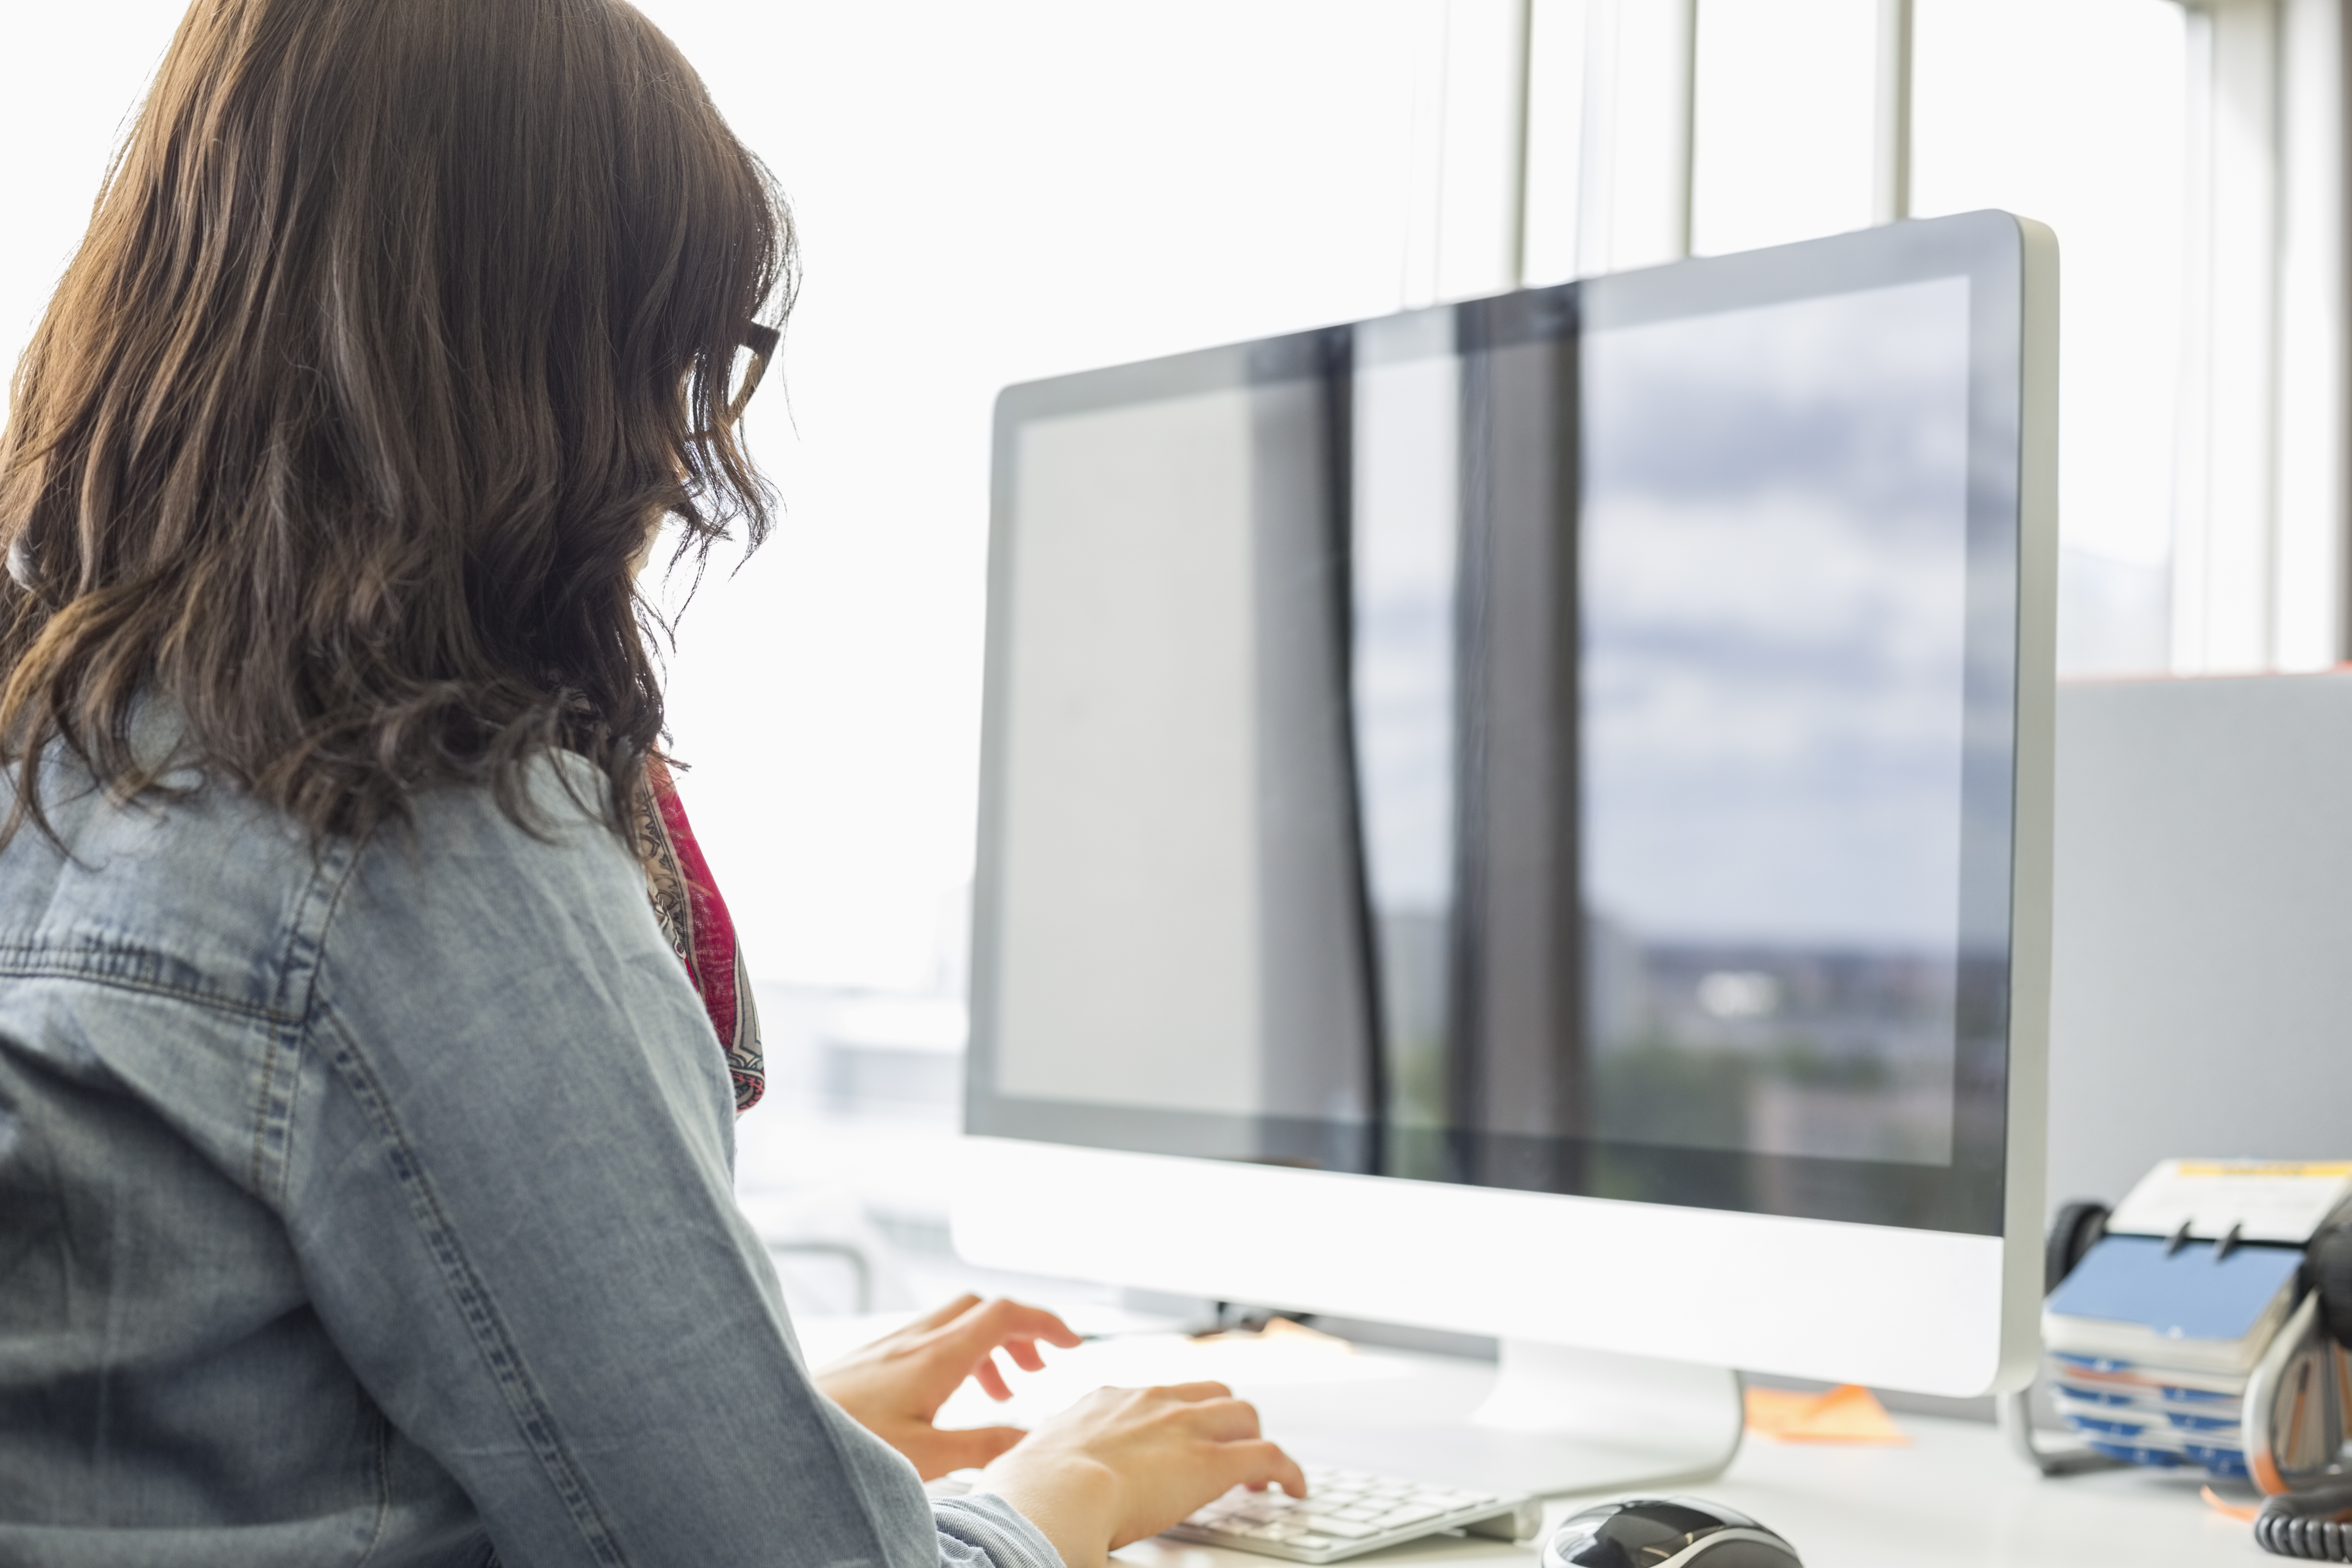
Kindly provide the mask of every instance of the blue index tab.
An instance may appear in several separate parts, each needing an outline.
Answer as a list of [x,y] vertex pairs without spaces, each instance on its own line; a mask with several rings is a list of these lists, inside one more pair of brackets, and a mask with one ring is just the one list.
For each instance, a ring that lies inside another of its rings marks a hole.
[[2213,1448],[2189,1445],[2184,1447],[2184,1454],[2191,1460],[2202,1466],[2217,1477],[2243,1479],[2250,1478],[2250,1469],[2242,1453],[2235,1448]]
[[2100,1454],[2132,1464],[2155,1468],[2178,1468],[2182,1462],[2182,1455],[2160,1448],[2145,1448],[2090,1439],[2085,1446]]
[[2068,1317],[2140,1324],[2168,1337],[2225,1342],[2242,1340],[2293,1280],[2304,1258],[2300,1249],[2263,1245],[2240,1246],[2217,1261],[2214,1242],[2191,1242],[2167,1256],[2167,1242],[2159,1238],[2110,1235],[2100,1239],[2047,1300],[2047,1311]]
[[2209,1390],[2192,1389],[2166,1385],[2159,1388],[2158,1392],[2162,1399],[2168,1402],[2196,1404],[2226,1405],[2235,1408],[2242,1401],[2242,1396]]

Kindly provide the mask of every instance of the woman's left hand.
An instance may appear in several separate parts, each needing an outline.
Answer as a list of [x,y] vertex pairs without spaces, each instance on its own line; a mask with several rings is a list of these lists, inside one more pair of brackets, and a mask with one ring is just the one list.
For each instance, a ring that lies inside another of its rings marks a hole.
[[1071,1348],[1082,1342],[1055,1313],[1002,1298],[986,1301],[969,1294],[815,1373],[815,1385],[861,1424],[910,1460],[926,1481],[960,1469],[985,1467],[1024,1437],[1024,1429],[1009,1426],[942,1430],[932,1424],[938,1411],[967,1377],[976,1378],[992,1397],[1001,1401],[1013,1396],[992,1354],[1001,1347],[1024,1370],[1043,1370],[1037,1341]]

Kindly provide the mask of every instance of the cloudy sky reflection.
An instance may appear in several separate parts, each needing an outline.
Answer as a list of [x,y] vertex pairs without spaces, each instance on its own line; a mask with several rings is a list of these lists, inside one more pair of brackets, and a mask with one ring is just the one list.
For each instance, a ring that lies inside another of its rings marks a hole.
[[1965,625],[1968,284],[1953,278],[1589,334],[1584,340],[1585,477],[1582,527],[1585,874],[1592,907],[1648,940],[1950,951],[1957,938]]

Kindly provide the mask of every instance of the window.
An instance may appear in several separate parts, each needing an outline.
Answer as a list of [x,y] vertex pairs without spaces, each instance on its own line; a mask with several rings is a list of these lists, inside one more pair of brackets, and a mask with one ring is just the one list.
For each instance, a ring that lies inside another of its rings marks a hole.
[[1876,183],[1878,0],[1703,0],[1698,9],[1695,73],[1692,250],[1701,256],[1739,251],[1856,229],[1873,222]]
[[[1909,99],[1909,212],[1919,217],[1997,206],[2048,223],[2058,234],[2062,256],[2061,669],[2069,674],[2164,671],[2171,663],[2170,566],[2184,329],[2187,19],[2173,0],[1916,0]],[[1877,0],[1700,0],[1696,50],[1693,250],[1706,255],[1850,230],[1873,221],[1883,32],[1888,9]]]
[[2170,666],[2169,582],[2184,326],[2187,66],[2185,14],[2171,0],[1921,0],[1916,19],[1912,212],[1926,216],[1997,206],[2046,222],[2058,234],[2061,255],[2061,673],[2163,672]]
[[804,244],[806,288],[780,362],[786,398],[752,406],[751,435],[790,508],[777,537],[735,577],[707,580],[686,621],[671,683],[677,744],[697,770],[683,782],[763,978],[898,990],[928,989],[941,963],[942,915],[969,875],[980,692],[991,406],[997,390],[1020,380],[1397,308],[1416,214],[1399,194],[1420,178],[1410,141],[1433,93],[1425,70],[1441,10],[1419,0],[1207,0],[1177,7],[1046,0],[980,6],[943,0],[901,7],[647,0],[645,8],[698,63],[738,131],[769,161],[794,204]]
[[4,417],[14,368],[79,240],[114,144],[186,7],[184,0],[122,0],[107,5],[17,5],[0,15],[0,144],[13,150],[6,167],[7,242],[0,245],[0,415]]

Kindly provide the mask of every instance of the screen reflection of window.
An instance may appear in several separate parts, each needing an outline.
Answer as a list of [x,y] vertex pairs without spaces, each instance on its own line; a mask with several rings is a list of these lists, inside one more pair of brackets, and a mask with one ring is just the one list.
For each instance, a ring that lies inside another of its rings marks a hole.
[[1583,348],[1584,466],[1581,516],[1583,804],[1593,1131],[1606,1138],[1775,1153],[1940,1164],[1949,1159],[1954,1048],[1965,618],[1968,283],[1954,278],[1590,334]]

